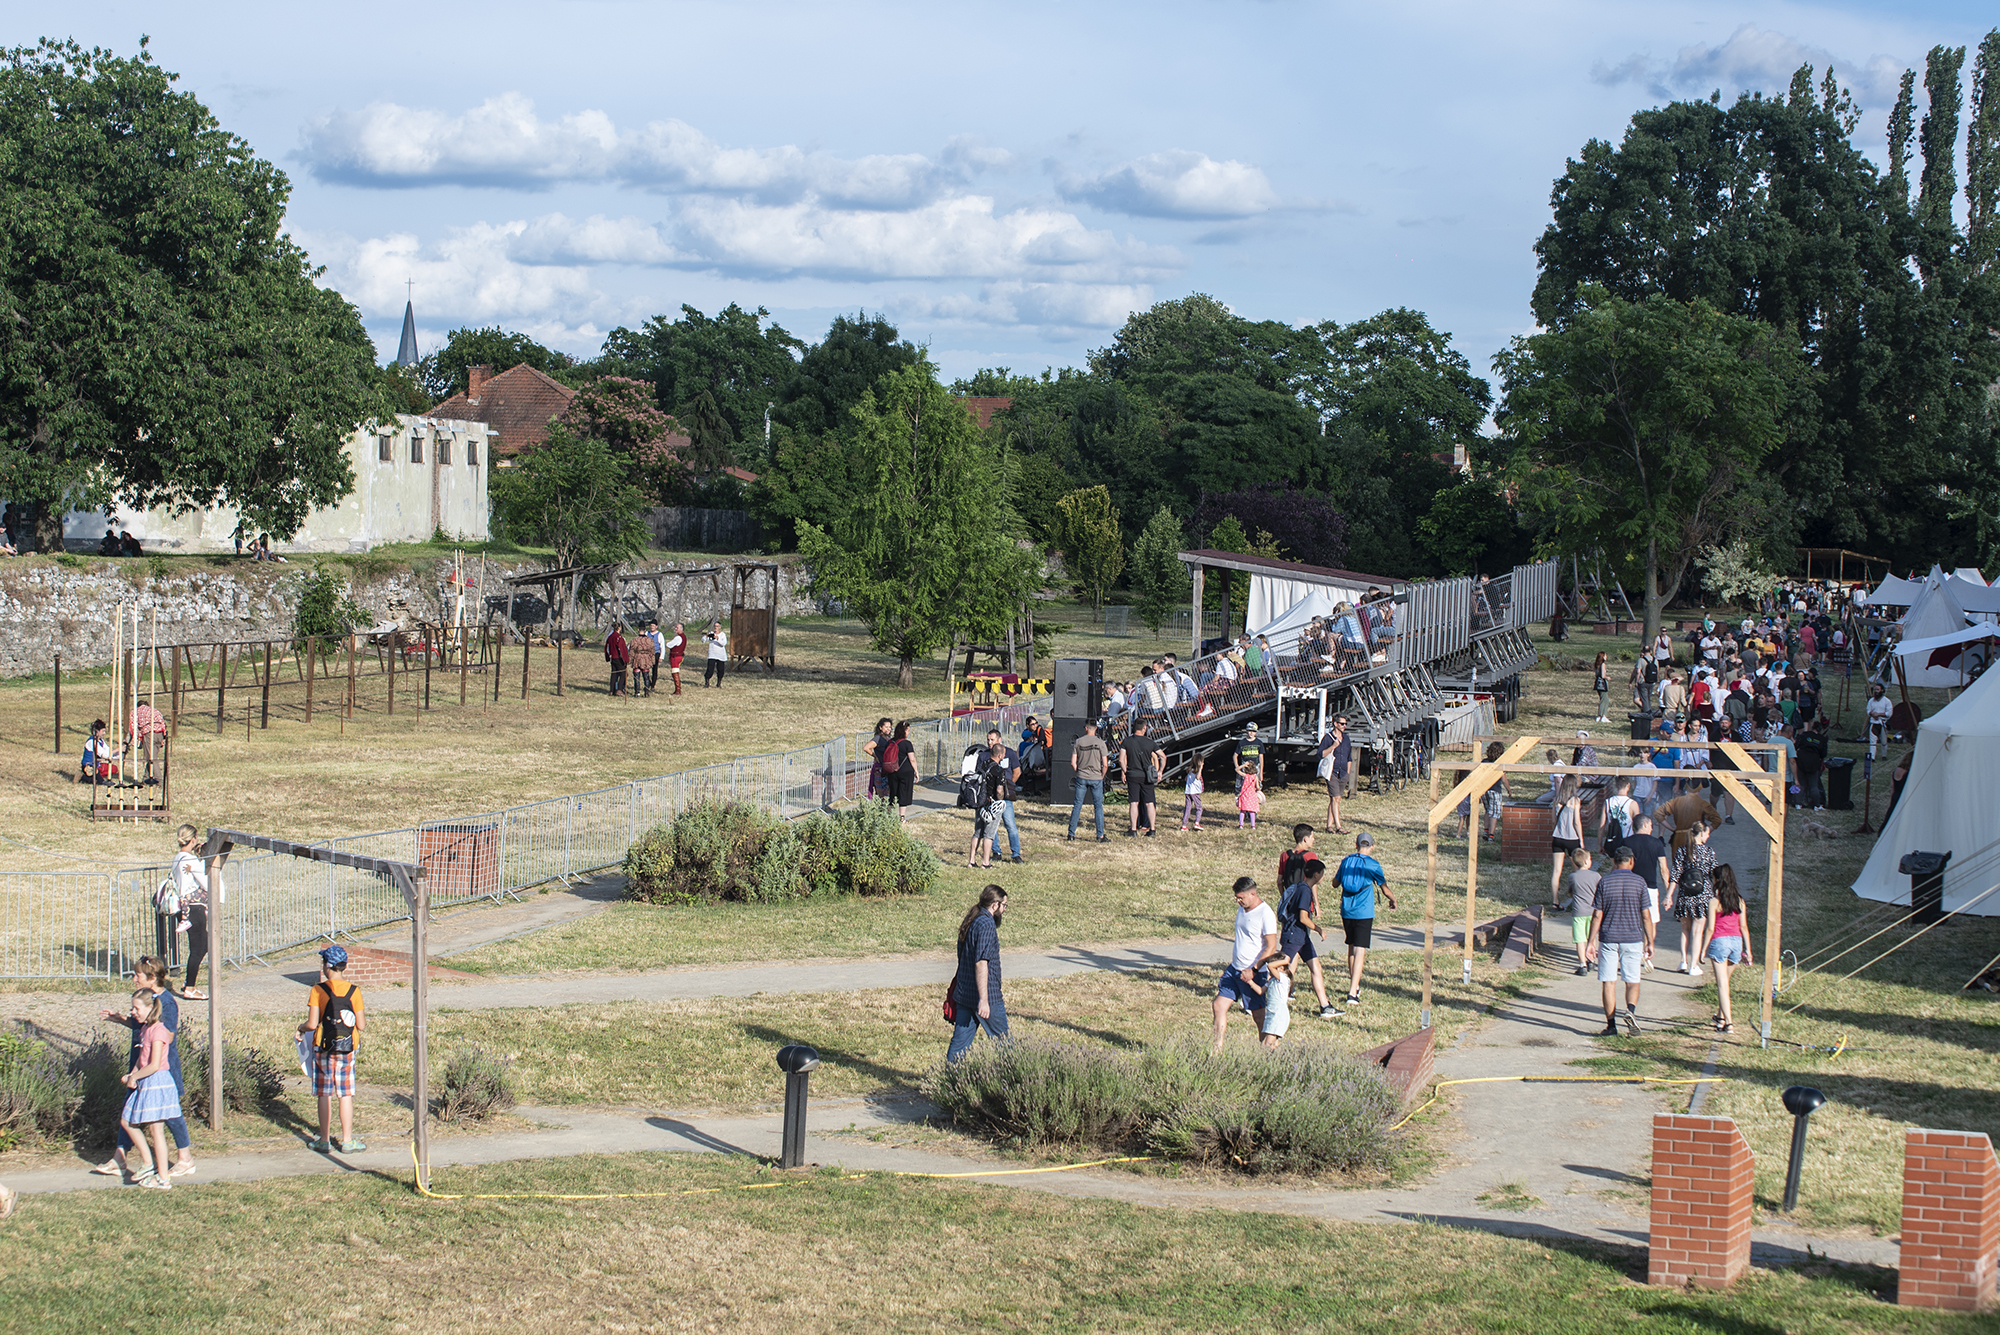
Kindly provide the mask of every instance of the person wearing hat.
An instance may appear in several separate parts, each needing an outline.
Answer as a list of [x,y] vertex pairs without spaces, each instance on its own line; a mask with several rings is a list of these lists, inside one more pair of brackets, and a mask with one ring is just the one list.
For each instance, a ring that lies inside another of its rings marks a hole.
[[1254,773],[1260,789],[1265,776],[1264,757],[1264,742],[1260,735],[1259,728],[1255,721],[1246,725],[1244,735],[1235,748],[1234,769],[1240,775],[1247,772]]
[[1356,835],[1355,852],[1342,859],[1336,874],[1341,890],[1341,914],[1348,948],[1350,988],[1345,1001],[1350,1008],[1360,1003],[1359,988],[1367,951],[1372,943],[1372,928],[1375,915],[1375,893],[1378,886],[1392,909],[1398,907],[1395,898],[1388,890],[1383,869],[1372,853],[1374,840],[1366,831]]
[[[332,945],[319,952],[322,963],[320,979],[309,992],[307,1017],[296,1030],[301,1038],[312,1034],[312,1081],[318,1102],[319,1136],[309,1147],[323,1154],[335,1149],[346,1155],[366,1150],[366,1144],[352,1136],[352,1110],[355,1076],[355,1053],[365,1021],[360,989],[343,978],[349,957],[343,946]],[[341,1136],[337,1142],[329,1139],[332,1102],[338,1098]]]

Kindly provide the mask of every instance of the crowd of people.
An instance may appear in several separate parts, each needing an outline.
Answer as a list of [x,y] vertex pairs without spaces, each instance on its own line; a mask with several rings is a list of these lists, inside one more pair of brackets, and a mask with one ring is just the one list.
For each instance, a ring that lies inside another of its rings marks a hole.
[[[671,623],[671,634],[664,632],[658,619],[650,619],[642,630],[636,629],[628,636],[623,625],[614,626],[605,639],[603,651],[610,675],[610,693],[614,696],[651,696],[658,690],[661,665],[665,665],[672,682],[672,696],[683,694],[682,665],[689,646],[683,622]],[[703,687],[722,687],[728,664],[728,635],[719,620],[713,620],[701,635],[705,648]]]

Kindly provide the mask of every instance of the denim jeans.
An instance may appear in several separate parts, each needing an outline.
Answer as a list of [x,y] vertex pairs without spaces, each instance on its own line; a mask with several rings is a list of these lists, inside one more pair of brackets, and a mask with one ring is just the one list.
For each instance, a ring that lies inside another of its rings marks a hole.
[[[1008,836],[1011,850],[1011,856],[1018,857],[1020,853],[1020,840],[1016,823],[1015,806],[1013,800],[1005,800],[1002,804],[1001,824]],[[1000,856],[1000,839],[997,831],[992,839],[992,849],[995,856]]]
[[1105,835],[1104,816],[1104,781],[1075,778],[1074,783],[1074,801],[1068,829],[1069,835],[1073,837],[1076,833],[1086,797],[1090,800],[1094,811],[1097,835],[1100,839]]
[[1008,1036],[1008,1024],[1002,1000],[996,996],[990,1003],[991,1018],[984,1020],[979,1018],[975,1009],[960,1009],[946,1056],[947,1061],[955,1062],[961,1058],[973,1043],[979,1028],[983,1026],[990,1038],[1004,1042]]

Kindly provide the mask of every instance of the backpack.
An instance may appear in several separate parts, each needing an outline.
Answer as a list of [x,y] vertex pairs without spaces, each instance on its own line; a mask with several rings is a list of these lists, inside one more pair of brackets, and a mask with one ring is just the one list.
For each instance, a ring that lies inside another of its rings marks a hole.
[[153,904],[158,913],[169,916],[177,915],[180,911],[180,896],[174,879],[170,876],[159,884],[153,895]]
[[987,777],[983,767],[979,763],[979,756],[984,748],[975,746],[969,748],[962,762],[958,796],[956,805],[960,809],[978,810],[986,806],[989,800]]
[[342,1019],[342,1015],[351,1015],[352,1011],[347,1005],[357,994],[359,988],[351,983],[346,992],[335,997],[330,984],[324,984],[330,1002],[323,1010],[315,1047],[322,1053],[345,1054],[354,1052],[354,1026]]

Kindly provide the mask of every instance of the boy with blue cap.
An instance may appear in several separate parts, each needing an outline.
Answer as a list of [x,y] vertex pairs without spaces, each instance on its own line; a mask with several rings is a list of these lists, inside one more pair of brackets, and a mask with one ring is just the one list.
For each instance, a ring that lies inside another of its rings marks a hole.
[[[343,946],[331,945],[320,952],[322,966],[320,979],[309,992],[307,1019],[297,1028],[301,1036],[312,1034],[312,1078],[319,1111],[319,1136],[310,1147],[325,1154],[332,1148],[349,1155],[367,1149],[366,1144],[352,1137],[352,1108],[354,1088],[355,1052],[365,1020],[360,989],[343,978],[349,957]],[[339,1100],[341,1138],[336,1143],[329,1140],[332,1101]]]

